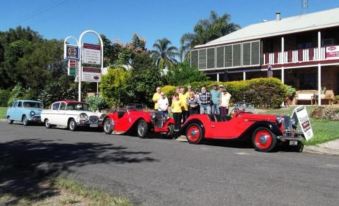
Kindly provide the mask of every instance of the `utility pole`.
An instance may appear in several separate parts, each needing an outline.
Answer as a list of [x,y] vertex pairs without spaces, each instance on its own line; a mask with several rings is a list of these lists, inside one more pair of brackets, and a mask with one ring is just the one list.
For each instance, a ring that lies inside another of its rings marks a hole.
[[309,1],[307,0],[301,0],[302,8],[302,13],[305,14],[307,13],[307,10],[309,5]]

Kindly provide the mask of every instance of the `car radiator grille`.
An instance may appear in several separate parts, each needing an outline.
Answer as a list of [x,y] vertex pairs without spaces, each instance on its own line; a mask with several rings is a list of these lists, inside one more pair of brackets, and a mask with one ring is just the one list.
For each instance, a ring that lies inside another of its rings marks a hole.
[[97,116],[90,116],[89,119],[89,123],[92,124],[97,124],[99,119]]

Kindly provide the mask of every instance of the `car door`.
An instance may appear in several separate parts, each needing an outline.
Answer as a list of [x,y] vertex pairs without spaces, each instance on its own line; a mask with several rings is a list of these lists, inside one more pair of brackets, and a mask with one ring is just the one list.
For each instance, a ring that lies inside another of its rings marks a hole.
[[48,118],[50,122],[50,124],[56,125],[60,125],[58,123],[58,111],[59,113],[58,109],[59,111],[60,102],[56,102],[51,105],[51,110],[49,112]]
[[69,126],[67,125],[68,121],[67,123],[68,119],[68,116],[66,114],[66,103],[64,102],[60,102],[60,104],[57,116],[58,125],[63,126]]
[[17,104],[13,113],[14,119],[16,121],[22,121],[22,113],[23,107],[22,103],[23,105],[22,101],[17,101]]

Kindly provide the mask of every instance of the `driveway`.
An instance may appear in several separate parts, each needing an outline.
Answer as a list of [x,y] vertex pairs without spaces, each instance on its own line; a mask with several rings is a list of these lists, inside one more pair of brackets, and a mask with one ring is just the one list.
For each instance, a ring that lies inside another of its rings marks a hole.
[[32,193],[53,195],[53,191],[42,190],[39,185],[46,179],[60,175],[67,175],[89,185],[103,189],[113,194],[126,196],[137,205],[187,205],[229,205],[302,205],[309,206],[330,205],[337,206],[339,201],[339,159],[335,156],[288,152],[260,153],[238,143],[214,143],[207,145],[191,145],[185,142],[158,138],[150,138],[142,139],[130,136],[106,135],[97,131],[82,131],[72,132],[61,129],[49,129],[39,126],[8,125],[4,122],[0,122],[0,194],[5,192],[32,198],[37,198]]

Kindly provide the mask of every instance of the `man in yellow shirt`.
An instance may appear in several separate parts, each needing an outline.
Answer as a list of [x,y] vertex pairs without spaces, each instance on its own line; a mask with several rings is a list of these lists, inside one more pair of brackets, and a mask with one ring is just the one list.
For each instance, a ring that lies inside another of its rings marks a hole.
[[181,122],[182,111],[182,107],[181,102],[179,98],[179,94],[177,93],[175,93],[173,97],[173,98],[171,106],[171,112],[172,112],[175,123],[174,131],[176,132],[180,130]]
[[158,104],[158,100],[160,99],[161,95],[161,89],[162,88],[158,87],[157,86],[156,91],[153,96],[152,99],[152,100],[154,104],[154,109],[157,110],[158,110],[159,105]]
[[180,100],[182,107],[182,122],[185,122],[188,116],[188,93],[185,93],[185,88],[183,87],[180,88],[179,99]]

